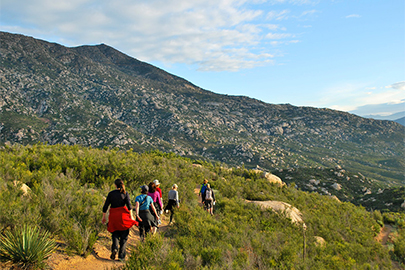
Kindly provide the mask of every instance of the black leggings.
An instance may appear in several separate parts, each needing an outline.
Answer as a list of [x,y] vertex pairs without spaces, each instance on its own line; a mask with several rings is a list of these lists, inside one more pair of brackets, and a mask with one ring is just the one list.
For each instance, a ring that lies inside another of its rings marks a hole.
[[126,253],[126,245],[128,238],[129,233],[129,229],[122,231],[114,231],[112,234],[112,244],[111,251],[118,250],[118,244],[119,246],[119,250],[118,255],[119,259],[125,259]]
[[173,218],[174,212],[174,207],[178,205],[177,204],[176,200],[169,200],[167,206],[166,205],[165,210],[170,210],[171,214],[170,215],[170,223],[171,223]]

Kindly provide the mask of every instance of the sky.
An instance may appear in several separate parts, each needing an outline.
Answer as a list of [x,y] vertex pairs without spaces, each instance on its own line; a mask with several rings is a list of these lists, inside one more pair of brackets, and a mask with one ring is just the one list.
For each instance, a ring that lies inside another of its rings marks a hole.
[[18,33],[71,47],[85,45],[107,44],[136,59],[147,62],[185,79],[202,88],[221,94],[248,96],[272,104],[288,104],[348,111],[362,116],[371,115],[388,116],[405,110],[405,0],[152,0],[0,0],[0,30],[12,33]]

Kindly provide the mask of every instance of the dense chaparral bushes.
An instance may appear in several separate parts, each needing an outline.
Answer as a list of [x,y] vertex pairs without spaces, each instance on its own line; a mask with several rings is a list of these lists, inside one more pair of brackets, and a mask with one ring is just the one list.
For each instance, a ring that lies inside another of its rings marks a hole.
[[[194,161],[168,153],[156,152],[140,153],[110,149],[95,149],[76,146],[38,144],[30,146],[7,146],[0,150],[0,230],[2,234],[17,228],[22,224],[29,226],[39,225],[41,229],[66,242],[67,250],[84,256],[88,255],[100,232],[107,229],[101,223],[101,210],[105,196],[113,187],[113,180],[119,177],[123,179],[133,199],[139,194],[139,186],[159,178],[165,201],[167,193],[173,183],[178,183],[181,207],[175,214],[175,222],[166,233],[144,241],[136,246],[126,264],[124,269],[145,269],[146,264],[152,269],[391,269],[391,255],[398,261],[404,263],[404,213],[393,213],[367,212],[364,208],[345,203],[314,193],[307,193],[295,189],[293,185],[281,187],[270,183],[255,172],[240,168],[228,168],[223,164],[212,164],[201,161]],[[291,204],[302,212],[306,230],[299,224],[293,224],[285,215],[261,208],[244,200],[276,200]],[[203,211],[194,192],[204,178],[209,179],[217,198],[214,217]],[[398,230],[391,252],[374,239],[386,220],[391,220]],[[318,244],[319,236],[325,240],[325,244]],[[26,192],[21,188],[26,185],[31,189]]]

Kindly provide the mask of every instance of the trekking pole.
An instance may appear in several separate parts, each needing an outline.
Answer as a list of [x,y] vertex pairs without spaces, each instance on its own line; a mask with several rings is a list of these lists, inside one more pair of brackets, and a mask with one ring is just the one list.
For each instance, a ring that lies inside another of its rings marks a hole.
[[305,223],[303,223],[303,261],[305,264],[306,248],[306,237],[305,233],[306,229],[307,228]]

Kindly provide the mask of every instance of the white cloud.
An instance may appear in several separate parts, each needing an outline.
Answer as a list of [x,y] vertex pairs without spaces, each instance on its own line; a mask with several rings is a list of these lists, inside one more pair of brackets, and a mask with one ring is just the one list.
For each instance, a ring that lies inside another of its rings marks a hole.
[[[284,26],[273,24],[264,24],[257,19],[266,17],[262,10],[251,7],[251,2],[244,0],[155,0],[145,1],[117,0],[113,1],[101,0],[63,0],[59,1],[47,0],[2,0],[2,17],[1,28],[6,31],[18,32],[70,46],[105,43],[129,54],[134,57],[144,61],[158,61],[169,64],[176,63],[195,64],[202,70],[236,70],[273,63],[274,54],[270,47],[266,47],[266,43],[261,44],[262,40],[269,31],[287,30]],[[287,15],[289,11],[283,11],[275,14],[277,20]],[[307,1],[288,1],[294,4]]]
[[300,16],[300,17],[309,16],[313,15],[319,11],[316,10],[309,10],[302,12]]
[[[328,88],[319,93],[320,98],[312,104],[318,107],[322,104],[327,107],[334,109],[353,112],[359,115],[372,114],[369,112],[364,114],[362,108],[373,108],[373,114],[386,114],[390,107],[390,113],[394,113],[405,109],[405,105],[403,97],[403,90],[405,90],[404,86],[405,82],[400,82],[391,85],[387,88],[368,87],[366,83],[346,83]],[[392,106],[396,104],[400,106]]]
[[285,33],[269,33],[264,37],[267,39],[283,39],[291,37],[295,37],[291,34]]
[[[193,64],[201,70],[237,70],[274,63],[274,48],[268,40],[277,41],[294,37],[295,35],[287,33],[279,33],[279,31],[287,31],[284,20],[307,18],[317,12],[316,10],[298,11],[293,15],[289,9],[267,12],[268,4],[282,4],[286,7],[298,5],[313,5],[320,2],[312,0],[181,0],[111,0],[3,0],[1,6],[1,30],[24,34],[69,46],[104,43],[143,61],[157,61],[169,65],[174,63]],[[277,46],[300,42],[297,40],[277,42]],[[280,21],[280,24],[267,23],[268,20]],[[278,51],[277,56],[283,55]]]
[[362,17],[358,14],[350,14],[352,15],[348,15],[344,18],[358,18]]
[[270,3],[275,4],[283,4],[287,3],[297,5],[302,5],[307,4],[314,5],[319,3],[321,1],[319,0],[269,0]]
[[262,26],[270,30],[274,31],[279,30],[285,31],[288,30],[284,27],[277,24],[266,24]]
[[289,18],[289,16],[290,10],[274,11],[274,10],[267,13],[267,20],[285,20]]
[[[387,116],[397,114],[395,113],[405,112],[405,100],[403,100],[398,103],[392,104],[394,103],[385,103],[368,105],[360,106],[351,112],[358,115],[363,116],[368,116],[372,115],[377,116]],[[394,120],[396,119],[391,119]]]
[[390,88],[400,90],[405,90],[405,81],[401,81],[403,82],[399,82],[389,85],[390,86],[386,86],[386,88]]

